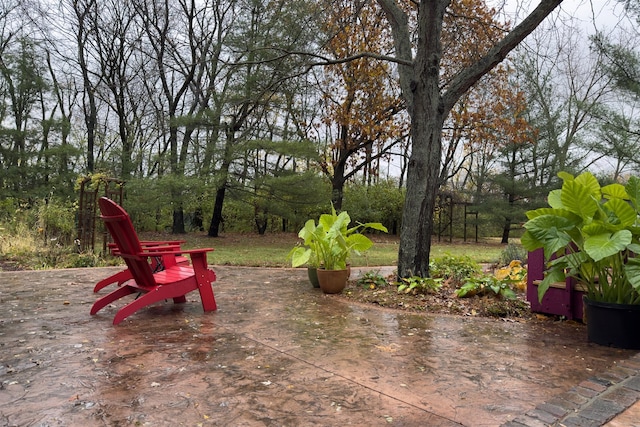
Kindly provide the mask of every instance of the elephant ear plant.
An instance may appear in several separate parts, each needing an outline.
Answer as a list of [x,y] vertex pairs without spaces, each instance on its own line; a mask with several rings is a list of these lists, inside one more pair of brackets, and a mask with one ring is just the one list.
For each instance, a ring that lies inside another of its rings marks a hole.
[[640,259],[635,256],[640,253],[640,224],[639,219],[640,179],[632,176],[624,186],[616,183],[602,187],[591,173],[585,172],[576,177],[562,171],[559,176],[563,181],[562,188],[549,192],[548,201],[550,207],[527,211],[528,220],[524,225],[526,230],[522,238],[522,244],[529,252],[542,247],[548,264],[545,278],[538,287],[539,301],[553,282],[564,282],[567,276],[573,277],[586,286],[588,300],[619,304],[640,304]]
[[380,223],[359,223],[354,227],[348,228],[351,220],[347,212],[342,210],[338,215],[333,207],[331,214],[321,214],[317,226],[313,219],[308,220],[300,231],[298,235],[304,242],[304,246],[298,246],[292,249],[289,255],[292,261],[292,266],[296,267],[306,264],[317,267],[321,266],[327,270],[337,270],[346,269],[347,260],[352,252],[358,254],[369,249],[373,244],[371,240],[359,232],[368,228],[380,231],[387,232],[387,228]]

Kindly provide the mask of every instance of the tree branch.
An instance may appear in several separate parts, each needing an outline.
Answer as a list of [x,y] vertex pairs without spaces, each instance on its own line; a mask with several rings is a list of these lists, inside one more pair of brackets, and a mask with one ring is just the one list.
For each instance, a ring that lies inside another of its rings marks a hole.
[[229,65],[236,66],[254,65],[280,61],[290,56],[297,56],[308,57],[318,59],[318,61],[307,64],[307,70],[317,66],[323,66],[340,64],[349,62],[363,58],[369,58],[396,63],[402,65],[412,65],[412,61],[401,59],[391,56],[368,52],[362,52],[343,58],[329,58],[315,53],[300,51],[289,51],[277,48],[263,48],[262,50],[268,50],[282,52],[282,54],[269,59],[263,59],[256,61],[228,62],[225,64]]
[[542,0],[536,9],[532,12],[518,25],[511,31],[499,42],[489,50],[487,54],[476,62],[463,70],[452,79],[446,91],[443,96],[443,104],[446,111],[450,110],[460,97],[469,89],[481,78],[505,59],[507,55],[535,29],[555,8],[561,4],[563,0]]

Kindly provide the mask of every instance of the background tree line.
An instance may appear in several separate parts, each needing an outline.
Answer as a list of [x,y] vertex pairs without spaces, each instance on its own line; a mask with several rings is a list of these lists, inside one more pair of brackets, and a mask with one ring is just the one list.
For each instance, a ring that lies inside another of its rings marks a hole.
[[[386,2],[329,0],[303,2],[252,0],[134,0],[128,1],[64,0],[44,2],[0,0],[0,191],[3,215],[8,218],[15,209],[52,196],[71,202],[77,198],[77,177],[99,173],[126,180],[127,207],[140,215],[141,227],[179,233],[200,227],[215,237],[226,227],[259,231],[294,230],[309,217],[333,205],[357,212],[357,220],[382,221],[391,227],[400,221],[412,142],[409,117],[398,74],[403,62],[397,56],[398,46],[384,24]],[[610,180],[638,172],[638,77],[637,26],[629,25],[614,33],[597,32],[589,39],[575,22],[560,23],[561,11],[555,20],[538,29],[502,64],[488,73],[456,102],[444,121],[437,186],[479,209],[486,223],[485,234],[501,233],[505,242],[523,219],[523,212],[539,203],[555,182],[558,170],[577,172],[597,165]],[[446,85],[511,28],[505,15],[478,0],[452,1],[443,18],[442,46],[448,55],[442,61],[441,84]],[[626,4],[635,23],[638,2]],[[398,1],[411,18],[412,2]]]

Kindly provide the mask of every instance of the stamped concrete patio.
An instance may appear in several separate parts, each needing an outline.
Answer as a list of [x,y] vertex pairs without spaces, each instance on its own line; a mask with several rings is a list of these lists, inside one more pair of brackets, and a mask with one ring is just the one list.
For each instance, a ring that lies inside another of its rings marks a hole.
[[398,426],[599,425],[612,418],[611,426],[631,425],[638,420],[640,391],[640,357],[633,352],[587,344],[583,324],[547,321],[521,323],[479,318],[411,314],[352,304],[333,296],[326,296],[306,283],[304,270],[214,267],[219,278],[214,287],[219,310],[203,315],[197,292],[190,294],[186,304],[163,303],[138,312],[116,327],[110,323],[118,307],[110,305],[94,317],[88,311],[96,296],[92,293],[93,283],[117,270],[110,268],[12,272],[0,272],[0,426],[116,426],[139,425],[168,426]]

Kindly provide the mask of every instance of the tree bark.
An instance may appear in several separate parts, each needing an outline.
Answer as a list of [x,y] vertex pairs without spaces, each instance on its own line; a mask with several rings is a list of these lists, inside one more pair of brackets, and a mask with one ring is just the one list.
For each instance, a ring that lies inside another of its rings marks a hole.
[[222,212],[228,181],[229,170],[232,162],[233,152],[233,146],[235,143],[235,127],[226,125],[226,136],[223,162],[218,173],[221,177],[220,183],[217,188],[212,217],[208,232],[208,237],[219,237],[220,227],[223,221]]
[[208,232],[208,237],[219,237],[220,227],[223,220],[222,215],[222,211],[226,190],[226,180],[217,190],[214,204],[214,208],[212,218]]
[[342,206],[344,191],[344,187],[346,180],[345,175],[345,171],[346,161],[339,160],[334,166],[334,172],[332,177],[331,175],[332,193],[331,198],[333,207],[338,211],[342,211]]
[[93,174],[95,167],[94,154],[96,126],[97,126],[97,109],[95,95],[95,88],[90,78],[87,60],[86,43],[88,34],[90,30],[87,20],[91,13],[90,9],[95,4],[91,3],[85,5],[75,1],[72,3],[78,21],[77,22],[76,36],[78,61],[81,71],[86,98],[83,98],[84,115],[84,119],[87,130],[87,149],[86,153],[87,157],[86,171]]

